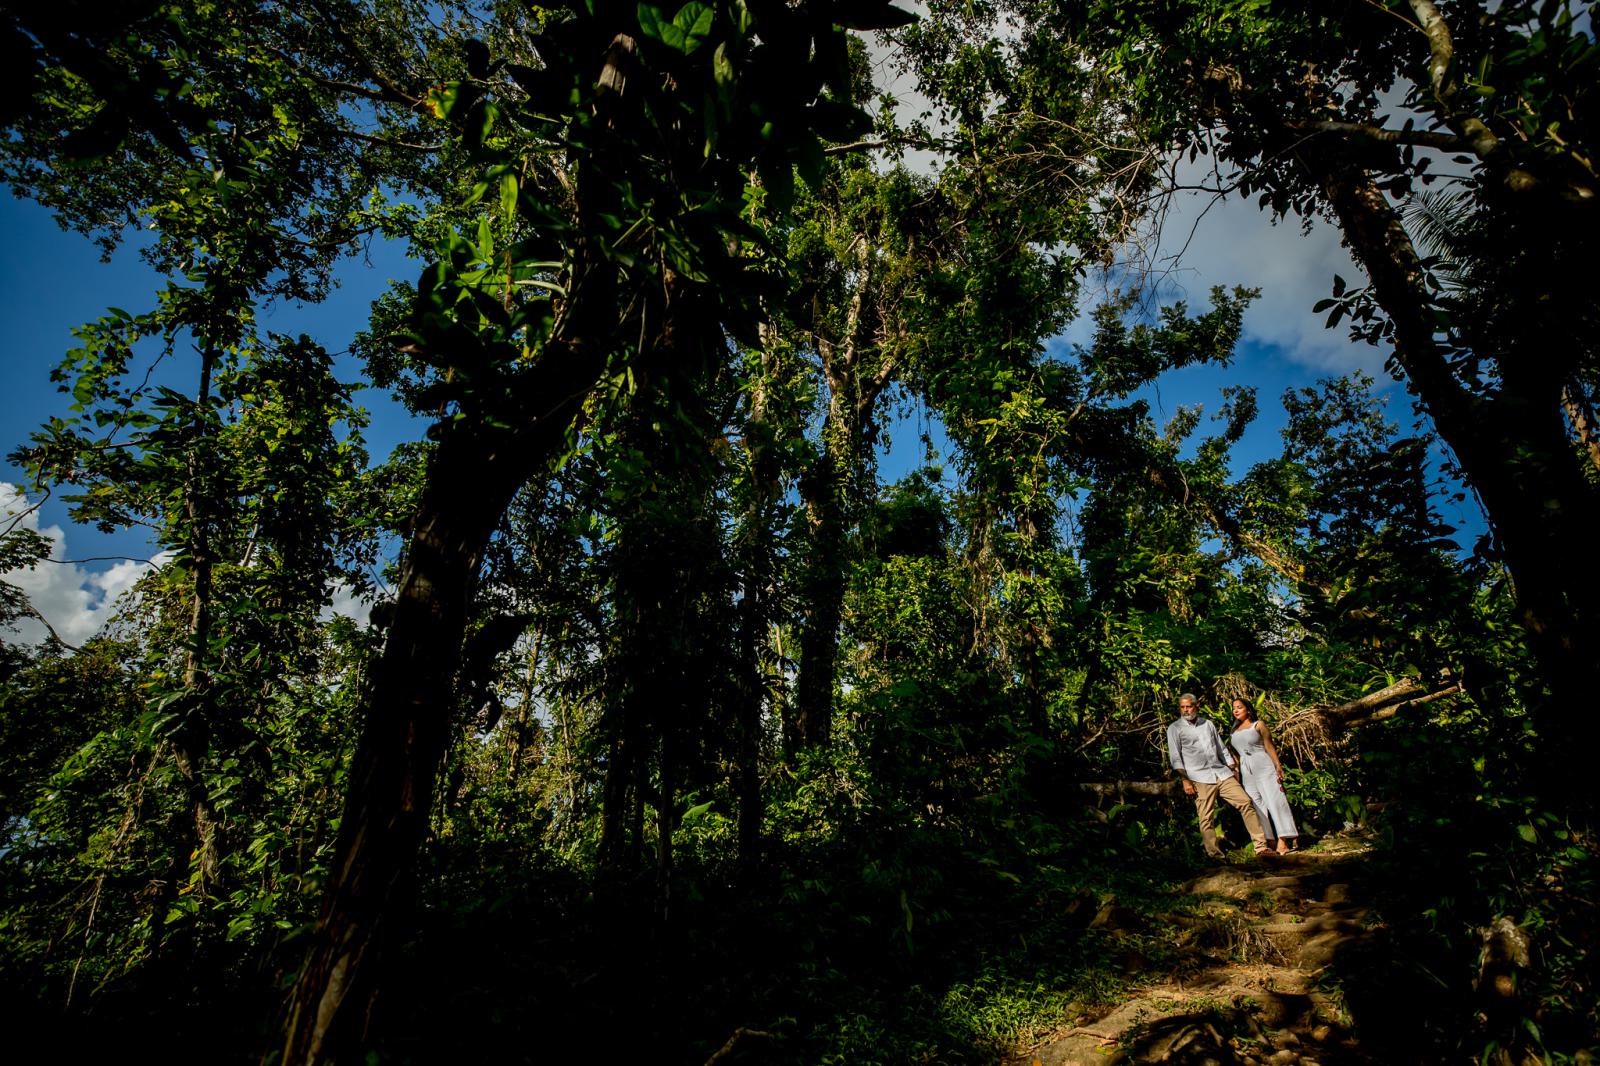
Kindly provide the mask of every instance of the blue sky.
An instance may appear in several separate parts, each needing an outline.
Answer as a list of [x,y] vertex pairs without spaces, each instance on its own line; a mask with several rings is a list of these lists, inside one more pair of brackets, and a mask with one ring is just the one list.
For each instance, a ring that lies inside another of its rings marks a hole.
[[[1277,399],[1287,389],[1313,385],[1320,378],[1362,370],[1375,378],[1389,399],[1388,417],[1409,432],[1414,421],[1409,397],[1382,372],[1383,353],[1325,328],[1310,308],[1327,294],[1335,273],[1353,281],[1361,276],[1327,225],[1273,224],[1253,203],[1191,191],[1176,193],[1150,231],[1129,247],[1119,271],[1157,278],[1162,300],[1186,298],[1195,310],[1205,307],[1212,285],[1244,285],[1262,290],[1246,318],[1245,333],[1231,368],[1196,367],[1168,375],[1143,393],[1162,422],[1183,405],[1202,404],[1208,415],[1218,410],[1223,385],[1251,384],[1258,389],[1260,416],[1233,452],[1237,470],[1279,452],[1284,413]],[[137,313],[149,307],[160,282],[141,262],[134,247],[125,247],[106,265],[88,240],[61,230],[43,208],[8,196],[0,198],[0,343],[0,456],[12,451],[50,414],[65,413],[66,400],[49,380],[49,372],[74,345],[71,327],[98,317],[111,305]],[[138,531],[107,536],[69,523],[63,503],[52,498],[27,520],[55,540],[57,560],[94,559],[42,565],[36,573],[11,576],[63,632],[87,637],[117,593],[136,579],[152,549]],[[365,320],[370,302],[395,278],[413,279],[421,266],[381,242],[341,270],[341,285],[322,306],[272,306],[262,318],[263,329],[290,334],[307,333],[332,353],[343,352]],[[381,461],[398,441],[420,438],[424,427],[376,389],[357,393],[373,420],[366,433],[370,454]],[[894,448],[880,463],[879,475],[890,481],[922,462],[918,414],[888,432]],[[880,40],[868,43],[880,83],[907,115],[927,109]],[[1443,509],[1465,548],[1485,526],[1473,500]],[[1205,160],[1176,167],[1175,184],[1193,189],[1217,182]],[[20,472],[8,463],[0,471],[0,511],[19,509]],[[1088,340],[1086,318],[1070,328],[1058,343]],[[360,367],[348,357],[338,365],[342,379],[359,383]],[[915,168],[938,165],[912,152],[906,161]]]
[[[66,414],[69,400],[50,379],[50,371],[76,343],[72,328],[101,316],[113,305],[137,314],[150,308],[163,281],[139,259],[137,233],[105,264],[97,248],[83,236],[62,230],[42,206],[7,195],[0,196],[0,366],[0,455],[10,455],[49,415]],[[40,573],[13,577],[69,642],[88,636],[103,618],[109,601],[133,582],[154,550],[142,529],[107,534],[69,522],[67,505],[53,497],[41,505],[33,524],[56,541],[55,559],[67,561],[41,566]],[[259,322],[264,330],[289,334],[306,333],[333,353],[342,353],[365,320],[368,305],[394,278],[413,279],[419,268],[395,246],[378,242],[342,270],[340,288],[321,306],[278,303],[264,309]],[[370,453],[380,461],[402,440],[419,438],[424,429],[383,391],[367,388],[357,392],[357,401],[371,413],[372,423],[365,433]],[[25,490],[23,472],[8,460],[0,460],[0,482]],[[335,364],[341,380],[360,383],[359,362],[346,355]],[[8,510],[18,509],[14,492],[0,502]],[[172,361],[173,374],[183,373],[184,361]],[[23,638],[38,636],[24,628]]]
[[[100,261],[99,250],[81,235],[61,230],[47,209],[7,194],[0,203],[0,302],[6,358],[0,366],[0,442],[8,454],[40,420],[52,413],[65,413],[66,399],[49,380],[50,370],[76,342],[71,329],[117,306],[134,313],[149,309],[163,280],[138,258],[138,233],[106,263]],[[342,352],[365,320],[367,306],[395,278],[413,280],[420,267],[394,245],[374,241],[365,257],[349,262],[340,274],[341,285],[330,300],[317,306],[278,302],[264,309],[259,320],[262,330],[290,334],[307,333],[331,352]],[[359,401],[375,413],[373,438],[383,437],[388,448],[403,435],[419,432],[384,393],[365,388]],[[341,360],[341,376],[347,381],[359,381],[359,364],[348,358]],[[0,478],[15,482],[21,473],[7,461]]]
[[[1223,385],[1250,384],[1257,387],[1262,415],[1234,452],[1238,467],[1278,453],[1283,414],[1278,398],[1285,390],[1358,369],[1371,373],[1388,392],[1390,418],[1408,429],[1413,419],[1409,399],[1381,370],[1382,353],[1325,329],[1309,308],[1325,294],[1334,272],[1359,277],[1331,229],[1272,225],[1252,204],[1192,197],[1174,201],[1161,236],[1184,250],[1178,259],[1155,238],[1140,250],[1141,262],[1163,270],[1162,295],[1203,307],[1212,284],[1260,286],[1262,294],[1247,316],[1245,337],[1230,368],[1196,367],[1169,374],[1144,393],[1159,421],[1182,405],[1203,404],[1208,414],[1217,410]],[[0,363],[0,443],[7,454],[49,415],[66,412],[67,400],[49,380],[50,370],[75,343],[71,329],[117,305],[135,313],[148,308],[161,281],[142,263],[131,243],[104,264],[88,239],[61,230],[43,207],[5,195],[0,201],[0,318],[5,357]],[[57,559],[94,561],[48,565],[22,583],[57,628],[81,638],[93,631],[111,599],[134,580],[152,549],[138,530],[110,535],[70,524],[62,501],[51,498],[37,513],[37,526],[57,541]],[[395,278],[412,279],[420,267],[392,245],[374,243],[366,256],[348,261],[340,273],[341,284],[326,303],[313,306],[281,304],[266,309],[260,324],[275,333],[308,334],[331,352],[342,353],[364,323],[369,303]],[[379,390],[363,389],[357,399],[373,416],[366,434],[371,455],[380,460],[400,441],[420,438],[424,427]],[[922,461],[915,419],[890,430],[893,451],[880,465],[880,475],[891,481]],[[1458,538],[1465,548],[1483,525],[1471,501],[1445,518],[1464,530]],[[338,363],[342,379],[359,383],[360,366],[348,356]],[[0,482],[21,486],[22,473],[7,461],[0,471]],[[1086,320],[1071,328],[1060,342],[1088,339]]]

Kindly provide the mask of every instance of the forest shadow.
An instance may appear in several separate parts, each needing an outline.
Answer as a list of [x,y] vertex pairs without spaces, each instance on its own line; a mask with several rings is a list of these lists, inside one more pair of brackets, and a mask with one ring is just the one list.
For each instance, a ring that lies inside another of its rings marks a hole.
[[[995,1062],[1015,1045],[1020,1031],[1114,999],[1131,977],[1173,962],[1173,948],[1156,925],[1142,919],[1174,906],[1165,888],[1187,862],[1165,853],[1112,848],[1094,820],[1070,849],[1063,835],[1054,856],[1070,866],[1035,860],[1020,874],[940,833],[875,831],[769,864],[767,874],[736,888],[726,870],[702,870],[679,881],[666,921],[657,920],[649,893],[623,884],[596,891],[577,873],[550,867],[483,866],[477,899],[458,873],[437,885],[425,913],[417,936],[393,967],[377,1016],[384,1061],[433,1062],[449,1057],[524,1062],[647,1052],[656,1061],[699,1064],[721,1051],[720,1063]],[[1103,926],[1106,907],[1123,916],[1116,929]]]

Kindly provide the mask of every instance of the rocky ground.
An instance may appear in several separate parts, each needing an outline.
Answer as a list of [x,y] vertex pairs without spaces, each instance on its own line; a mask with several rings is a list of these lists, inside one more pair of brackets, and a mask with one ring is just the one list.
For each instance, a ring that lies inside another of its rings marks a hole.
[[[1244,859],[1210,870],[1181,887],[1194,901],[1165,919],[1165,928],[1180,948],[1180,962],[1170,973],[1156,974],[1130,998],[1105,1013],[1084,1012],[1059,1031],[1010,1059],[1011,1066],[1104,1066],[1115,1063],[1165,1063],[1202,1065],[1349,1066],[1386,1061],[1359,1041],[1340,983],[1350,967],[1338,965],[1372,946],[1382,927],[1369,905],[1372,895],[1363,880],[1366,846],[1355,840],[1329,839],[1310,850],[1270,859]],[[1141,920],[1107,899],[1093,923],[1113,931]]]

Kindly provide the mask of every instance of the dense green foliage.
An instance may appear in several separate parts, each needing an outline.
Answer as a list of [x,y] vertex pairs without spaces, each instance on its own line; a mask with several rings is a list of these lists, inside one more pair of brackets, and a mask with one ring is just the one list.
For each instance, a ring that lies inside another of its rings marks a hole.
[[[1093,305],[1084,282],[1141,225],[1165,152],[1219,151],[1276,213],[1320,211],[1319,191],[1176,77],[1147,68],[1145,46],[1170,34],[1204,63],[1250,69],[1256,119],[1283,104],[1250,64],[1348,43],[1353,58],[1331,67],[1370,111],[1397,48],[1348,11],[1335,39],[1262,3],[1193,5],[1171,26],[1141,5],[937,4],[920,24],[889,5],[746,0],[681,5],[182,2],[137,4],[96,24],[6,13],[0,31],[29,83],[7,106],[6,177],[113,250],[129,217],[155,229],[148,257],[170,282],[140,314],[109,308],[54,371],[69,403],[15,452],[39,492],[61,490],[82,522],[148,527],[162,556],[86,645],[0,646],[0,994],[70,1058],[161,1027],[208,1061],[434,1061],[628,1056],[783,1063],[994,1061],[1169,965],[1166,886],[1203,862],[1187,805],[1158,797],[1111,804],[1093,786],[1165,776],[1161,729],[1183,690],[1214,708],[1248,694],[1276,728],[1307,842],[1347,826],[1383,842],[1385,945],[1326,974],[1369,1039],[1400,1061],[1574,1059],[1599,1032],[1592,811],[1540,769],[1572,717],[1560,659],[1527,628],[1541,617],[1518,547],[1457,545],[1440,516],[1433,429],[1465,416],[1428,407],[1409,429],[1359,374],[1286,394],[1282,453],[1245,468],[1232,454],[1262,400],[1241,385],[1158,426],[1143,395],[1168,370],[1230,363],[1254,292],[1213,290],[1207,307],[1150,306],[1132,291]],[[378,301],[354,346],[369,378],[433,423],[428,435],[369,468],[361,413],[318,346],[256,329],[262,300],[325,298],[340,256],[369,232],[407,241],[428,267]],[[1485,244],[1518,232],[1479,174],[1455,182],[1476,201],[1439,222],[1429,299],[1455,368],[1515,349],[1504,321],[1479,321],[1469,292],[1541,297],[1486,263]],[[1572,84],[1593,61],[1560,5],[1479,27],[1494,62],[1536,64],[1535,35],[1559,36]],[[939,124],[902,123],[878,92],[864,37],[871,29],[940,110]],[[1504,919],[1538,946],[1504,996],[1480,980],[1482,932]],[[1581,465],[1596,367],[1589,349],[1565,354],[1567,452]],[[1339,284],[1333,299],[1373,339],[1408,344],[1397,307]],[[883,477],[884,442],[938,422],[950,445],[901,477]],[[1583,158],[1550,118],[1526,167],[1569,177]],[[51,546],[16,520],[0,533],[0,571],[36,564]],[[366,624],[324,610],[340,588],[376,601]],[[1477,419],[1502,419],[1496,373],[1482,371]],[[1557,286],[1552,320],[1581,323],[1593,308]],[[0,582],[0,624],[32,616],[19,589]],[[1080,315],[1095,325],[1083,345],[1052,343]],[[1114,905],[1143,919],[1112,928],[1096,916]],[[910,146],[934,153],[933,169],[895,157]],[[1396,682],[1413,697],[1360,704]]]

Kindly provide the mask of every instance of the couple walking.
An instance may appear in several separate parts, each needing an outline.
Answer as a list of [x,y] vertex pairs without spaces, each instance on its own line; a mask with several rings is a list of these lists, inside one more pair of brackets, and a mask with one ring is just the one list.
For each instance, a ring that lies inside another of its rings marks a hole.
[[1179,717],[1167,729],[1169,761],[1182,780],[1185,793],[1195,798],[1203,844],[1208,856],[1223,858],[1214,830],[1218,796],[1239,810],[1258,855],[1272,852],[1285,853],[1298,835],[1282,785],[1283,770],[1266,725],[1258,721],[1251,702],[1242,698],[1231,701],[1235,725],[1230,738],[1234,753],[1227,751],[1214,724],[1199,716],[1196,696],[1186,693],[1179,697]]

